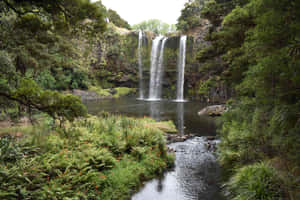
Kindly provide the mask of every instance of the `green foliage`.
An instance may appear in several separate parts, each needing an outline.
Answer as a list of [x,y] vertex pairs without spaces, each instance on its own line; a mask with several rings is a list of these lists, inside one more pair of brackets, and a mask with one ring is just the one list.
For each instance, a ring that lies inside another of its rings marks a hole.
[[177,29],[185,32],[192,29],[197,26],[201,25],[201,21],[200,12],[202,8],[204,0],[198,0],[187,3],[186,3],[184,8],[181,12],[181,16],[178,18],[178,22],[176,25]]
[[[0,13],[1,27],[1,42],[0,49],[3,49],[10,54],[12,62],[18,72],[31,78],[42,84],[47,89],[75,89],[73,88],[87,89],[87,70],[84,70],[85,66],[80,62],[79,49],[71,39],[83,32],[87,35],[91,35],[94,32],[99,33],[104,31],[106,27],[101,11],[96,5],[87,0],[81,0],[71,1],[67,0],[61,1],[22,1],[6,0],[2,3],[6,9]],[[31,76],[26,72],[30,70]]]
[[230,195],[232,200],[272,200],[283,199],[284,195],[283,188],[282,186],[283,182],[279,175],[277,171],[268,164],[263,162],[257,164],[246,166],[237,170],[236,174],[231,178],[228,184],[229,192],[234,195]]
[[113,96],[116,98],[123,97],[121,96],[126,96],[128,95],[136,92],[136,89],[135,88],[119,87],[118,88],[114,88],[114,89],[116,92]]
[[78,120],[73,123],[67,124],[64,132],[57,130],[50,133],[45,132],[39,133],[40,127],[34,128],[23,138],[19,140],[9,139],[5,137],[0,138],[1,145],[0,150],[0,157],[1,161],[0,170],[0,197],[6,199],[108,199],[128,199],[134,190],[141,186],[142,182],[156,176],[164,170],[168,165],[174,161],[173,157],[166,154],[165,140],[160,129],[144,126],[150,121],[154,123],[154,121],[149,119],[142,119],[124,118],[117,116],[113,116],[97,117],[93,116],[82,120]]
[[104,89],[100,87],[92,86],[88,89],[91,91],[92,91],[96,92],[100,97],[109,97],[118,98],[122,97],[127,96],[136,92],[136,89],[134,88],[120,87],[109,89]]
[[[103,52],[102,57],[94,68],[93,75],[97,81],[96,84],[94,84],[106,89],[108,88],[125,87],[134,88],[138,83],[138,72],[136,69],[138,55],[137,57],[138,35],[134,32],[128,33],[112,24],[108,24],[108,30],[101,37],[101,45],[106,46],[102,50]],[[142,52],[144,56],[143,62],[145,63],[149,62],[149,51],[151,51],[151,46],[144,44]],[[146,64],[143,66],[147,66]]]
[[103,89],[100,87],[91,86],[89,89],[91,91],[92,91],[96,92],[99,96],[103,97],[107,97],[111,96],[110,89]]
[[17,88],[11,88],[5,91],[0,91],[0,96],[8,100],[13,101],[21,105],[26,106],[30,114],[33,109],[44,112],[48,114],[55,119],[59,119],[61,123],[66,120],[73,121],[75,118],[86,115],[86,108],[81,102],[79,98],[72,95],[65,95],[60,93],[56,91],[44,90],[36,84],[33,80],[24,78],[19,81]]
[[15,84],[16,86],[16,77],[15,79],[16,74],[16,70],[11,58],[9,54],[5,51],[0,51],[0,86],[1,90],[6,90],[10,87],[13,87]]
[[119,16],[117,12],[111,9],[110,8],[107,12],[107,17],[109,18],[110,22],[114,23],[115,25],[119,27],[128,29],[130,30],[131,28],[127,21],[126,21]]
[[[285,189],[285,198],[296,199],[295,187],[300,187],[295,182],[299,176],[297,169],[300,159],[296,152],[299,147],[299,126],[299,102],[299,58],[297,43],[299,43],[299,17],[296,13],[300,6],[298,2],[285,0],[278,1],[263,0],[237,1],[208,1],[202,11],[202,15],[212,21],[215,26],[206,39],[212,42],[212,46],[199,52],[198,59],[208,63],[213,59],[222,56],[223,65],[220,71],[213,76],[219,76],[234,88],[237,94],[229,112],[224,115],[221,133],[221,142],[219,152],[221,162],[233,177],[229,187],[233,199],[282,199],[282,183],[271,180],[277,175],[271,175],[272,167],[257,163],[266,160],[277,158],[288,164],[284,166],[276,166],[276,170],[288,177],[297,186],[287,185]],[[261,171],[269,174],[266,180],[271,182],[264,182],[263,176],[258,178]],[[223,25],[220,30],[216,31],[219,25]],[[244,177],[245,173],[250,175]],[[278,193],[273,191],[277,189]]]
[[137,30],[149,31],[153,32],[157,34],[160,34],[164,35],[168,33],[175,32],[176,30],[175,26],[174,25],[170,25],[161,21],[157,19],[149,19],[151,20],[144,21],[138,24],[132,26],[132,29]]
[[18,144],[14,143],[13,138],[9,136],[6,136],[1,138],[0,143],[1,148],[0,151],[0,164],[2,164],[6,162],[15,162],[23,157],[23,152],[22,154],[20,147],[19,148]]
[[18,17],[20,19],[19,24],[22,27],[28,28],[32,31],[50,29],[52,25],[56,25],[56,28],[68,27],[70,25],[78,25],[78,21],[79,22],[87,18],[94,20],[93,23],[95,30],[105,30],[105,23],[103,18],[103,14],[95,4],[93,4],[88,0],[65,0],[61,1],[57,0],[45,1],[30,0],[32,1],[20,0],[4,0],[4,5],[6,9],[11,11],[15,13]]
[[[87,38],[103,32],[106,28],[106,23],[104,22],[102,10],[88,0],[62,1],[24,1],[6,0],[1,2],[1,6],[0,17],[0,63],[1,67],[0,88],[0,103],[5,113],[11,116],[11,119],[15,119],[21,115],[25,111],[31,114],[33,110],[39,110],[47,113],[53,117],[63,120],[68,119],[72,120],[76,117],[80,116],[85,113],[83,108],[78,100],[73,97],[61,95],[57,93],[43,89],[59,90],[80,89],[87,89],[91,81],[89,75],[89,62],[83,62],[82,47],[77,44],[75,39],[82,34]],[[58,111],[58,109],[67,109],[64,111]],[[56,99],[53,95],[57,95]],[[69,107],[66,103],[70,103]]]
[[116,26],[121,28],[125,28],[129,30],[131,29],[131,28],[127,21],[121,18],[117,12],[111,9],[109,9],[107,10],[105,6],[102,4],[101,0],[97,1],[96,0],[95,4],[100,10],[103,14],[104,12],[104,16],[109,19],[109,22],[114,24]]
[[205,96],[209,94],[210,89],[216,87],[216,82],[217,82],[215,78],[211,78],[205,81],[200,81],[197,86],[198,91],[197,94],[201,96]]
[[201,16],[209,20],[210,20],[210,22],[216,26],[220,25],[221,22],[222,24],[222,17],[223,17],[230,13],[236,6],[243,6],[249,2],[249,0],[208,0],[204,2],[203,8],[201,11]]

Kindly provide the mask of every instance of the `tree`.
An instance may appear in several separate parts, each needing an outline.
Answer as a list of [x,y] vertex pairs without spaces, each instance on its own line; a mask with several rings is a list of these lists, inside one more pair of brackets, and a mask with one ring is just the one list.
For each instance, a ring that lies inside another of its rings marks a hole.
[[202,1],[197,0],[192,2],[186,3],[184,8],[181,12],[181,16],[178,18],[178,22],[176,25],[176,26],[178,30],[187,31],[201,24],[200,12],[202,5]]
[[125,28],[129,30],[131,29],[130,24],[129,26],[128,22],[121,18],[117,12],[111,9],[109,9],[107,13],[107,16],[110,21],[111,22],[117,26],[123,28]]
[[37,85],[33,80],[29,79],[21,79],[18,88],[6,90],[5,91],[2,89],[6,89],[9,87],[4,83],[3,85],[2,79],[0,87],[0,96],[5,99],[9,101],[13,101],[21,105],[26,107],[31,116],[32,110],[36,110],[46,113],[53,118],[59,120],[61,124],[66,120],[73,121],[75,118],[87,115],[86,114],[86,109],[79,98],[74,96],[70,94],[62,94],[56,91],[44,90]]
[[35,0],[2,0],[5,7],[5,11],[13,11],[18,17],[31,16],[39,20],[39,24],[43,24],[40,22],[46,22],[56,26],[57,27],[64,25],[74,25],[78,23],[78,22],[87,18],[94,20],[94,25],[99,30],[105,30],[105,22],[103,18],[103,14],[96,4],[93,4],[88,0]]
[[157,19],[149,19],[151,20],[144,21],[138,24],[132,26],[133,29],[136,30],[151,31],[157,34],[166,34],[171,32],[175,32],[176,31],[176,27],[175,29],[174,25],[170,25],[161,21]]
[[[14,109],[17,113],[26,110],[30,115],[35,110],[46,113],[52,117],[61,121],[69,120],[71,121],[86,114],[86,110],[80,99],[74,96],[62,94],[56,91],[52,91],[47,89],[65,89],[81,87],[86,87],[85,82],[87,77],[82,70],[78,70],[80,65],[76,59],[77,55],[69,40],[65,36],[70,36],[75,33],[84,31],[87,34],[95,32],[101,32],[105,30],[105,23],[101,12],[98,7],[87,0],[40,1],[34,0],[27,1],[23,0],[6,0],[0,2],[1,9],[0,14],[0,97],[1,112]],[[67,83],[61,88],[57,88],[60,79]],[[84,23],[84,19],[89,19],[89,23]]]

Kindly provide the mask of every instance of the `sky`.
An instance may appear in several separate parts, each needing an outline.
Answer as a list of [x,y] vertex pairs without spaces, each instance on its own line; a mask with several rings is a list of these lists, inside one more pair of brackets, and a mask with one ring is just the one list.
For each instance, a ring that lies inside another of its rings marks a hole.
[[145,20],[154,19],[158,19],[169,24],[176,24],[177,20],[181,13],[181,11],[184,7],[184,4],[189,0],[102,0],[102,2],[106,7],[114,10],[124,19],[131,25],[137,24]]

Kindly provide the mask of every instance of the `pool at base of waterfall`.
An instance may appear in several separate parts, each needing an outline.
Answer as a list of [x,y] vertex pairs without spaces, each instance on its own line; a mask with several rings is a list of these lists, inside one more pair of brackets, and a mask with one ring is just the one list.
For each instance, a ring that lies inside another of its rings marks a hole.
[[172,120],[175,124],[180,134],[191,134],[199,136],[216,136],[216,127],[215,120],[213,117],[202,115],[204,116],[199,116],[198,113],[201,109],[208,105],[195,101],[181,102],[176,102],[172,100],[149,101],[145,100],[140,100],[133,98],[121,98],[119,99],[110,99],[95,101],[86,101],[84,102],[90,114],[97,114],[102,111],[129,116],[136,117],[142,117],[146,116],[151,117],[158,121],[167,120]]

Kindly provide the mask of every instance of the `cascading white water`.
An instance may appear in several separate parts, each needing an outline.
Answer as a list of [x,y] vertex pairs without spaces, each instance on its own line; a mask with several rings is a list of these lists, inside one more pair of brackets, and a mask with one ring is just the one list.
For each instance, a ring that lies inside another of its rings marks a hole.
[[163,57],[164,47],[167,39],[163,36],[159,36],[154,39],[152,44],[151,59],[150,77],[149,92],[149,99],[147,100],[159,100],[160,96],[159,95],[160,92],[158,92],[160,86],[162,82],[161,80],[162,78],[163,59]]
[[164,51],[165,45],[168,39],[166,36],[162,41],[160,52],[160,54],[158,64],[158,68],[157,68],[155,84],[156,90],[155,97],[156,99],[160,99],[161,98],[162,84],[162,80],[164,72]]
[[139,99],[144,99],[144,86],[143,71],[142,54],[143,37],[143,31],[140,30],[139,33],[138,51],[138,59],[139,75]]
[[175,101],[182,102],[184,101],[184,76],[185,68],[186,50],[186,44],[187,36],[181,36],[180,40],[180,44],[178,58],[177,71],[178,69],[177,87],[177,97]]

